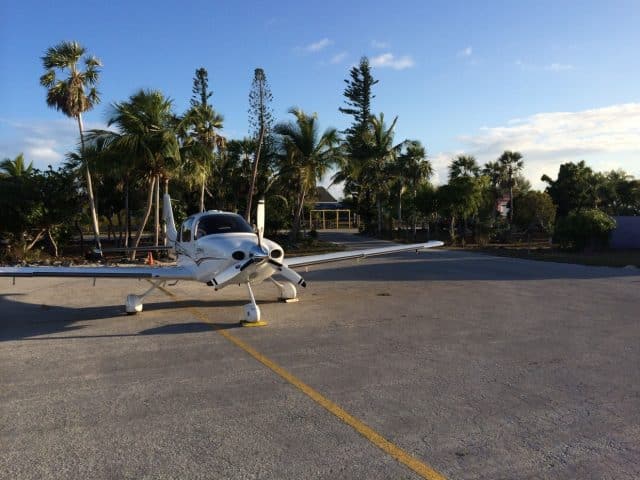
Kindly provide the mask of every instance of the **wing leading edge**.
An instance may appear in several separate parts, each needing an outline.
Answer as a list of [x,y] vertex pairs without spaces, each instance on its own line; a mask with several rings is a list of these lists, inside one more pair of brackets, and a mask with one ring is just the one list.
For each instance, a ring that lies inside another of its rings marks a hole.
[[325,254],[296,257],[285,259],[284,264],[291,268],[301,267],[351,259],[355,259],[401,252],[416,251],[442,246],[444,242],[436,241],[431,241],[425,243],[392,245],[392,246],[331,253]]
[[92,278],[155,278],[172,280],[184,280],[193,279],[192,273],[184,267],[86,267],[79,266],[75,267],[0,267],[0,277],[69,277]]

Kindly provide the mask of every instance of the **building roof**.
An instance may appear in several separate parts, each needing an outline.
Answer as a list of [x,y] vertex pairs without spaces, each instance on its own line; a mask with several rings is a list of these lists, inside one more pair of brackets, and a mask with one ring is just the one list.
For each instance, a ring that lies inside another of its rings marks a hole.
[[319,186],[317,187],[316,188],[316,202],[319,203],[338,203],[338,202],[328,191],[325,187]]

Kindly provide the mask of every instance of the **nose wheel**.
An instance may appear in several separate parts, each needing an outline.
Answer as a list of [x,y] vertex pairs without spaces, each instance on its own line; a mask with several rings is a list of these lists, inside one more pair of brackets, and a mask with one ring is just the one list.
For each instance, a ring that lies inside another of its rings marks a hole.
[[261,312],[255,300],[255,298],[249,283],[246,283],[251,302],[243,306],[241,314],[240,323],[244,326],[250,327],[259,326],[264,326],[268,324],[261,320]]

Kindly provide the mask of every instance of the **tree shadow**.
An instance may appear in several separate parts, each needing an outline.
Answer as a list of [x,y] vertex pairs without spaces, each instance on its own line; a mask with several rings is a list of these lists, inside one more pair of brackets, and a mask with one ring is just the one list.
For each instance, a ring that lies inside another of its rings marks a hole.
[[347,261],[332,265],[325,265],[310,267],[310,271],[302,274],[308,282],[319,281],[361,281],[365,282],[378,281],[382,282],[395,281],[513,281],[546,280],[581,280],[640,276],[640,271],[636,269],[626,269],[611,267],[598,267],[491,256],[483,254],[442,250],[432,250],[418,254],[412,253],[401,253],[379,257],[366,258],[359,261]]

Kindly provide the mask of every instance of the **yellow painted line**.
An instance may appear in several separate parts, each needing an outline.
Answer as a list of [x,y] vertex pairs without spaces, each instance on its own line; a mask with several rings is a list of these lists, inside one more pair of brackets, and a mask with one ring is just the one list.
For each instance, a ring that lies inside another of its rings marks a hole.
[[[197,318],[203,322],[210,324],[218,333],[254,358],[312,399],[343,422],[350,426],[369,441],[423,478],[429,480],[447,480],[444,476],[425,463],[414,457],[382,436],[374,430],[311,387],[243,341],[233,335],[226,330],[216,326],[201,312],[193,307],[187,309]],[[163,292],[173,298],[178,296],[163,287],[159,287]]]

